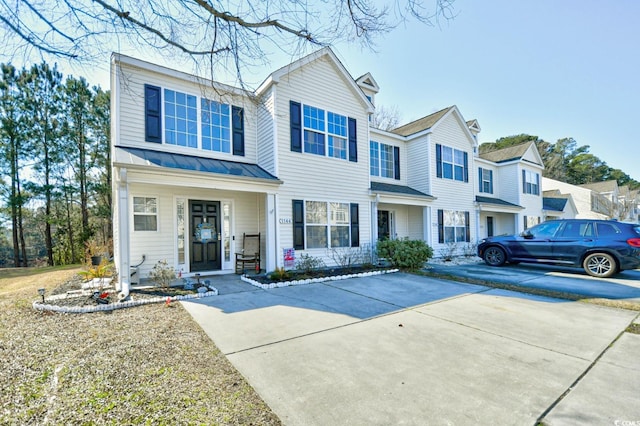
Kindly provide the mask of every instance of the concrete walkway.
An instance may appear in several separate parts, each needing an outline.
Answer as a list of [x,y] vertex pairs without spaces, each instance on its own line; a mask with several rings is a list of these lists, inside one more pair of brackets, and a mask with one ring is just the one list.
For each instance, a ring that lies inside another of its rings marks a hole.
[[182,304],[279,417],[288,425],[492,424],[534,425],[539,418],[549,425],[612,424],[616,421],[640,421],[640,405],[637,398],[640,387],[640,335],[622,333],[639,313],[505,291],[398,273],[386,275],[268,290],[261,290],[229,277],[214,283],[222,295]]

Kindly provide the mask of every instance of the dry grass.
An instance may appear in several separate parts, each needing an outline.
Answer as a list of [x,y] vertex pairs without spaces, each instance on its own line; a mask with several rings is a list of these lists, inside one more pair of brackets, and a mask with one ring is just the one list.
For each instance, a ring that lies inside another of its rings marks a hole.
[[166,307],[162,304],[119,310],[109,313],[70,315],[35,312],[30,304],[38,298],[36,289],[42,287],[51,290],[75,274],[79,268],[63,269],[48,268],[37,270],[0,270],[0,424],[261,424],[280,424],[279,420],[179,304]]

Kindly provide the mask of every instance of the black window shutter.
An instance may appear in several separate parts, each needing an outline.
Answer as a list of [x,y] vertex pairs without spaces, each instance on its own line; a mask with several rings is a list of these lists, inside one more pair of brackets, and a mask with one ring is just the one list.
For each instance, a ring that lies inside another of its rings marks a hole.
[[244,156],[245,154],[244,127],[244,113],[243,108],[234,106],[232,106],[232,129],[233,155]]
[[399,147],[395,146],[394,146],[393,150],[394,154],[394,178],[397,180],[401,179],[400,178],[400,158]]
[[464,175],[464,182],[468,182],[469,180],[468,161],[468,153],[466,152],[463,153],[464,161],[464,167],[463,171]]
[[436,165],[437,177],[440,178],[442,177],[442,166],[441,153],[442,149],[440,144],[436,144]]
[[469,212],[465,212],[465,240],[466,242],[470,242],[470,216]]
[[145,141],[149,142],[158,143],[162,142],[161,108],[161,88],[156,86],[146,84],[144,85],[145,107]]
[[483,170],[482,168],[478,168],[478,173],[479,187],[479,192],[484,192],[483,189]]
[[444,230],[443,215],[443,211],[442,209],[438,209],[437,213],[438,217],[438,242],[440,243],[444,243]]
[[291,151],[298,152],[302,152],[302,119],[301,104],[297,102],[290,101],[290,129]]
[[304,250],[304,200],[293,200],[293,241],[294,249],[299,250]]
[[492,170],[489,170],[489,191],[492,195],[493,193],[493,181]]
[[526,193],[526,171],[524,170],[522,170],[522,173],[523,193]]
[[536,188],[535,195],[540,195],[540,178],[539,174],[536,173]]
[[348,117],[348,153],[349,161],[353,162],[357,162],[357,122],[355,118]]
[[524,215],[524,227],[525,231],[527,229],[528,219],[527,220],[527,215]]
[[350,206],[351,233],[351,247],[359,247],[359,205],[356,203],[351,203]]

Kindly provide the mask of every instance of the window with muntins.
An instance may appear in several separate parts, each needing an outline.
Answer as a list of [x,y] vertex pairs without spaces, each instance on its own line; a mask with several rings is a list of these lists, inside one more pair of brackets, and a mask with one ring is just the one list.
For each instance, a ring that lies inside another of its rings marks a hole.
[[157,231],[158,216],[157,205],[157,198],[153,197],[133,197],[133,213],[134,231]]
[[325,134],[325,111],[321,109],[305,105],[304,104],[303,111],[304,137],[304,152],[325,156],[325,144],[324,140]]
[[376,176],[399,179],[399,159],[397,158],[399,155],[399,149],[394,146],[374,141],[370,141],[370,176]]
[[442,178],[466,182],[468,182],[468,156],[467,152],[455,149],[444,145],[436,144],[436,171],[437,177]]
[[164,94],[165,139],[165,143],[180,146],[194,148],[198,148],[197,109],[197,97],[193,95],[189,95],[181,92],[165,89]]
[[470,217],[469,212],[465,211],[442,210],[438,210],[438,242],[447,244],[449,243],[466,242],[470,242]]
[[345,159],[347,158],[347,117],[337,114],[331,112],[327,112],[328,149],[328,156],[336,158]]
[[231,153],[237,156],[244,156],[244,112],[242,108],[173,90],[145,84],[145,141],[151,142],[224,153]]
[[525,194],[540,195],[539,186],[539,174],[528,170],[523,170],[523,191]]
[[211,100],[205,98],[201,98],[201,119],[202,141],[202,149],[220,152],[229,153],[231,149],[230,112],[230,105],[224,104]]
[[316,201],[305,201],[305,232],[306,248],[311,249],[316,248],[349,247],[351,242],[350,233],[351,224],[350,217],[350,203]]
[[466,240],[466,224],[464,211],[455,211],[445,210],[443,219],[444,233],[444,243],[463,242]]
[[479,192],[493,194],[493,187],[492,170],[489,169],[479,168]]

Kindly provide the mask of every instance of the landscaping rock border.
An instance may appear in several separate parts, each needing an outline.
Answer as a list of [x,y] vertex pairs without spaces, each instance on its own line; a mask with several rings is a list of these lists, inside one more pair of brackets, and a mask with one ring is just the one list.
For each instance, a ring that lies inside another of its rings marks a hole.
[[257,287],[264,289],[270,289],[290,286],[295,285],[302,285],[330,281],[334,281],[359,277],[364,277],[398,272],[400,270],[396,268],[396,269],[383,270],[363,272],[361,273],[332,276],[314,278],[298,280],[276,282],[265,284],[252,279],[244,273],[241,277],[241,280]]

